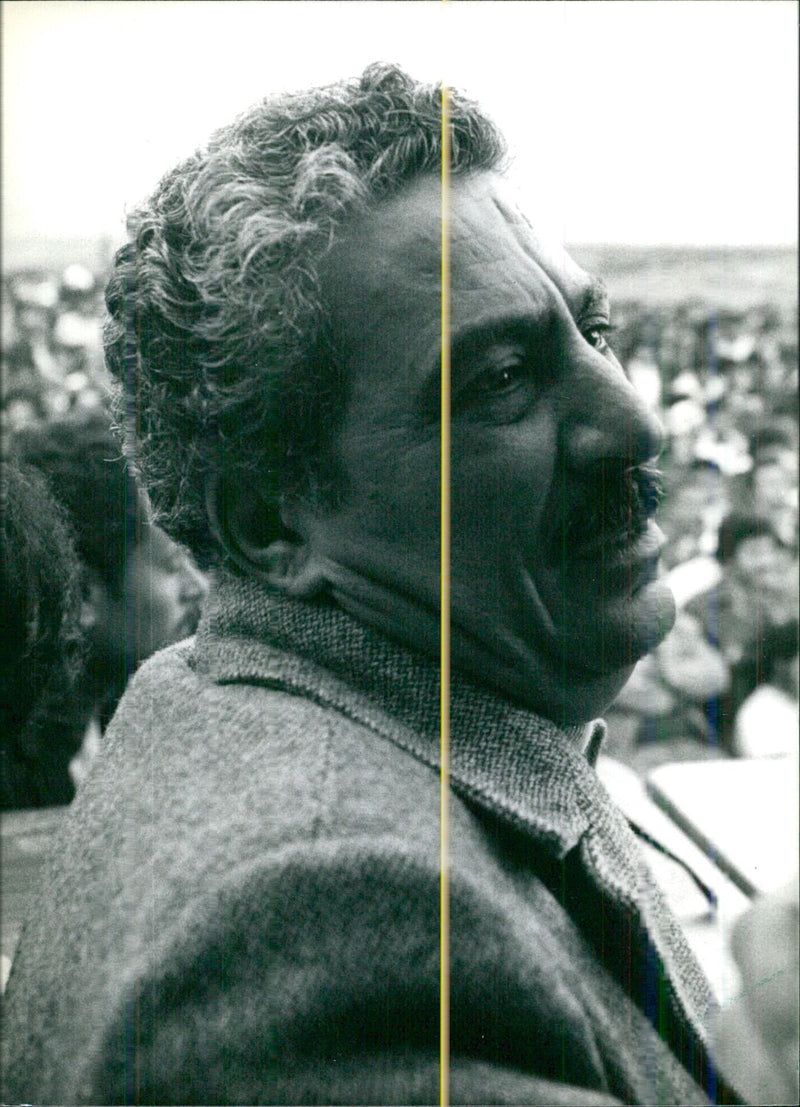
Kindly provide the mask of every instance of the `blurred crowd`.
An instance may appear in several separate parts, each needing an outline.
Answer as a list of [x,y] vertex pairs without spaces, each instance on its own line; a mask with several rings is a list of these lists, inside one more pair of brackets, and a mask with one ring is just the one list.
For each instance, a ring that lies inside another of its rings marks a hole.
[[29,426],[37,426],[70,413],[101,409],[108,396],[108,383],[104,367],[102,345],[103,279],[82,264],[72,264],[58,276],[38,270],[23,270],[5,274],[2,301],[2,409],[3,431],[12,431]]
[[660,523],[668,539],[662,556],[680,610],[675,630],[655,653],[641,662],[609,715],[609,750],[643,771],[660,761],[703,756],[770,756],[798,750],[798,346],[796,314],[766,305],[724,312],[694,301],[654,309],[632,302],[614,305],[618,329],[612,343],[636,386],[660,412],[668,436],[660,463],[665,477]]
[[[661,526],[668,538],[663,557],[680,609],[675,630],[657,651],[640,663],[610,713],[606,752],[641,770],[666,759],[773,755],[795,751],[798,743],[798,361],[796,317],[773,306],[755,305],[747,311],[719,311],[697,300],[654,308],[632,301],[615,305],[614,348],[638,389],[661,414],[666,433]],[[128,678],[145,656],[195,630],[207,584],[189,556],[152,522],[111,429],[109,389],[102,356],[103,276],[75,263],[59,274],[28,270],[6,274],[2,299],[3,563],[4,642],[24,643],[2,661],[2,807],[22,807],[69,802],[88,765]],[[47,611],[47,549],[68,544],[79,566],[74,605]],[[18,602],[28,588],[38,605],[35,611]],[[61,658],[55,668],[41,660],[46,647]],[[41,533],[23,521],[32,509]]]

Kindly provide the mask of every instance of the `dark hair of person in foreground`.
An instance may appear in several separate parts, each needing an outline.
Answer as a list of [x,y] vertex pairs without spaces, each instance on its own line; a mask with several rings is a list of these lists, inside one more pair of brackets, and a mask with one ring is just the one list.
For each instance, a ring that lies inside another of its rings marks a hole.
[[43,477],[34,469],[4,459],[0,481],[0,516],[2,520],[2,558],[0,562],[0,734],[2,738],[0,776],[0,805],[3,809],[68,803],[72,798],[73,788],[66,768],[77,749],[70,743],[63,745],[41,727],[41,717],[51,699],[69,696],[78,673],[83,650],[80,624],[81,570],[67,516],[53,498]]
[[70,696],[53,699],[48,708],[46,725],[51,732],[63,733],[63,740],[79,746],[93,717],[104,731],[129,678],[144,658],[174,639],[194,632],[205,588],[187,556],[151,523],[147,502],[138,488],[106,411],[70,416],[18,432],[11,445],[15,455],[44,474],[50,490],[68,514],[82,571],[83,616],[86,627],[87,649],[82,670]]
[[19,431],[14,437],[11,448],[14,454],[43,473],[53,494],[71,519],[77,553],[83,565],[89,569],[116,595],[121,595],[125,586],[126,550],[133,541],[143,506],[134,478],[123,459],[120,446],[111,429],[111,417],[105,412],[99,411],[71,416]]

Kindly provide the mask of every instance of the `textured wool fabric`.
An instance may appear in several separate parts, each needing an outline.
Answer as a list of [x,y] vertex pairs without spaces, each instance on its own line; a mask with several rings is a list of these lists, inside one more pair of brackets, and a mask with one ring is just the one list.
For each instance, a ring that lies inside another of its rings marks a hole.
[[[9,981],[5,1022],[5,1101],[43,1103],[434,1103],[438,1101],[440,828],[438,666],[351,619],[332,604],[282,600],[255,583],[223,576],[210,600],[197,638],[157,654],[137,673],[106,735],[106,745],[68,815],[40,901],[23,935]],[[450,903],[451,1103],[693,1104],[728,1095],[715,1081],[703,1036],[711,998],[705,981],[646,869],[634,837],[599,782],[585,750],[598,744],[582,727],[564,730],[454,673],[451,694]]]

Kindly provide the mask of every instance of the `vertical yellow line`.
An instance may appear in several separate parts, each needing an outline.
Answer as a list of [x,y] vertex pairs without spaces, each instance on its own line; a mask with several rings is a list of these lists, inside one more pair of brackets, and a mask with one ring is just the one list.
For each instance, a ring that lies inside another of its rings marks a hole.
[[449,247],[449,181],[450,167],[449,90],[443,85],[441,95],[442,152],[441,167],[441,432],[440,455],[440,563],[441,567],[440,596],[440,742],[441,751],[440,792],[440,1107],[449,1105],[450,999],[449,958],[449,828],[448,813],[449,791],[450,683],[450,270]]

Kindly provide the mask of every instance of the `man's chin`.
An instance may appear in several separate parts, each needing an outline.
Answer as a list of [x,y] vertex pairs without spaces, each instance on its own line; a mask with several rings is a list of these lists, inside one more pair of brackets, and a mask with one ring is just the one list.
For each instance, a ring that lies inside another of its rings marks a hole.
[[633,598],[635,619],[634,626],[640,628],[638,638],[641,656],[654,649],[665,639],[675,624],[677,612],[674,595],[669,587],[661,580],[656,580],[647,586]]
[[563,640],[569,650],[573,663],[599,675],[631,670],[642,657],[660,645],[674,625],[676,614],[675,602],[671,590],[660,581],[652,581],[638,590],[633,595],[601,596],[592,605],[586,599],[575,612],[574,619],[565,621]]

